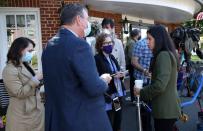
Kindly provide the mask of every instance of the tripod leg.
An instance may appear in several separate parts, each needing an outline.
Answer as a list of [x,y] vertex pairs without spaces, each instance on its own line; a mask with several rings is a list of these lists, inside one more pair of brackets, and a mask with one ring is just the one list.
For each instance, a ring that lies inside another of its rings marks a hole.
[[140,104],[140,98],[141,97],[137,96],[137,105],[138,117],[139,127],[139,131],[142,131],[142,124],[141,117],[140,106],[141,102]]
[[184,84],[187,90],[187,97],[191,97],[191,92],[189,83],[189,79],[188,76],[185,80],[185,83]]

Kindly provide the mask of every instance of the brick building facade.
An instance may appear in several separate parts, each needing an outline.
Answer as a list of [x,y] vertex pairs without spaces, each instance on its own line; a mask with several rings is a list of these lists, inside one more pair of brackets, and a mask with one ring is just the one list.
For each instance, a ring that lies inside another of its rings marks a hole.
[[[5,65],[7,52],[11,44],[15,38],[22,36],[28,37],[36,42],[35,55],[37,60],[37,64],[38,69],[41,69],[41,55],[43,48],[51,37],[55,35],[58,29],[60,24],[59,17],[59,10],[62,6],[61,1],[64,1],[65,4],[74,3],[84,3],[85,0],[0,0],[0,41],[0,80],[1,78],[2,70]],[[115,31],[117,36],[121,37],[125,45],[126,36],[122,35],[122,26],[121,21],[123,16],[121,14],[109,12],[102,10],[98,11],[90,7],[89,12],[89,16],[93,17],[102,18],[110,18],[114,19],[115,23]],[[173,24],[162,23],[168,26],[169,31],[170,31],[177,26]],[[153,20],[150,24],[161,23]],[[24,25],[18,25],[19,23]],[[26,27],[30,24],[30,27]]]
[[[2,3],[4,6],[5,7],[30,7],[39,8],[40,10],[41,29],[42,41],[43,46],[55,33],[56,33],[60,23],[59,20],[59,10],[61,6],[61,0],[3,0],[6,2]],[[91,10],[89,12],[89,16],[99,17],[102,18],[106,17],[109,18],[113,18],[115,21],[115,30],[118,35],[120,33],[122,28],[120,22],[122,18],[121,14],[117,14],[102,12]],[[73,3],[83,3],[83,0],[64,0],[65,5],[66,4]]]

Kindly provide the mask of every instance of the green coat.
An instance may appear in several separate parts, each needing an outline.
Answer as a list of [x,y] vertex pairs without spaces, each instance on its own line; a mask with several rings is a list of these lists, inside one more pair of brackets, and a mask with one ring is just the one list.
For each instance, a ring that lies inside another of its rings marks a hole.
[[140,92],[141,99],[148,100],[150,100],[152,105],[152,114],[154,118],[159,119],[168,119],[179,118],[180,114],[181,114],[180,105],[180,100],[178,96],[177,89],[177,62],[174,56],[172,57],[168,52],[164,51],[163,51],[158,54],[153,70],[152,75],[152,81],[151,85],[148,86],[143,88]]

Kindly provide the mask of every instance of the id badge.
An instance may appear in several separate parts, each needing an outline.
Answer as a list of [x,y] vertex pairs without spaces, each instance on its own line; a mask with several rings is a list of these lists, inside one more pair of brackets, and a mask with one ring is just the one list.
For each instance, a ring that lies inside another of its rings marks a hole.
[[115,111],[117,111],[121,110],[121,107],[120,102],[118,97],[114,97],[116,98],[113,98],[113,104]]

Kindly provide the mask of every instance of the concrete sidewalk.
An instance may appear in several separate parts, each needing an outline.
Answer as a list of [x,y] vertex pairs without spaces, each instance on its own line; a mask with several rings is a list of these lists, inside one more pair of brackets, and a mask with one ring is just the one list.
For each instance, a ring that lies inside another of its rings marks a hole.
[[[137,111],[137,107],[130,102],[128,101],[124,101],[122,124],[122,131],[138,131]],[[193,105],[183,108],[184,113],[186,113],[189,117],[189,118],[188,122],[184,123],[180,121],[177,121],[177,125],[180,131],[197,131],[197,124],[198,116],[199,106],[198,108],[197,103],[194,103]],[[181,97],[182,101],[187,101],[191,99],[192,98],[182,98]],[[129,93],[127,93],[127,96],[129,96]]]

